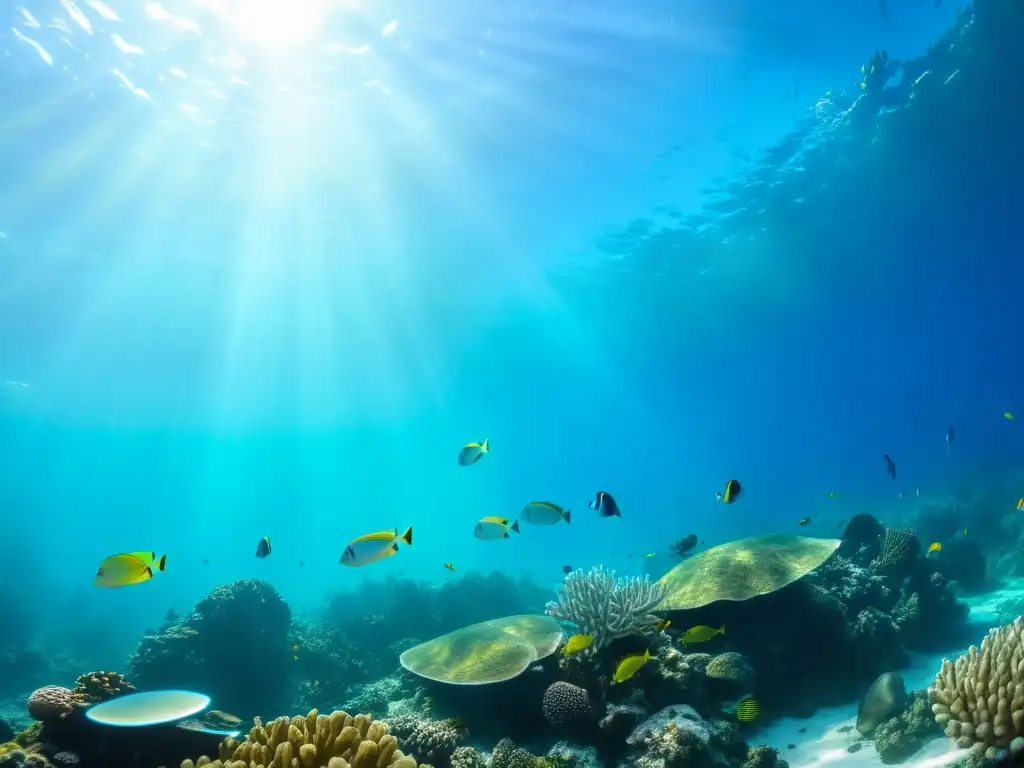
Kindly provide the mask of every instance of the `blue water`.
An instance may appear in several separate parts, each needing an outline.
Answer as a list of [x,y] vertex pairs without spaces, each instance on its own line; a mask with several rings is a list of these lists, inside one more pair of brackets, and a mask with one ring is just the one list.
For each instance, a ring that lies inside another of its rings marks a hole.
[[[1012,505],[1024,488],[1014,474],[1024,454],[1021,281],[1016,82],[943,81],[957,68],[934,43],[957,21],[953,4],[891,0],[888,22],[871,1],[662,3],[313,2],[303,20],[274,3],[36,3],[0,8],[0,232],[0,463],[0,583],[35,616],[49,644],[90,626],[98,663],[117,663],[171,606],[185,612],[213,586],[246,576],[269,579],[297,612],[314,611],[333,590],[396,573],[438,583],[477,569],[527,574],[553,589],[564,565],[606,564],[625,574],[662,573],[669,543],[692,531],[709,545],[768,530],[796,531],[796,520],[813,514],[807,534],[834,535],[841,520],[866,509],[889,523],[913,514],[919,502],[992,486]],[[889,95],[857,105],[861,65],[880,47],[918,73],[932,65],[939,95],[915,103],[897,76]],[[479,542],[470,534],[481,515],[513,516],[531,499],[548,499],[574,509],[571,526],[530,527],[506,542]],[[143,549],[168,553],[168,570],[142,586],[106,591],[91,586],[97,564],[110,553]],[[368,531],[413,525],[415,544],[360,571],[337,565],[347,541]],[[624,517],[599,521],[585,506],[599,488],[615,493]],[[469,469],[455,464],[461,445],[489,437],[493,452]],[[733,476],[747,488],[741,503],[725,508],[713,496]],[[274,541],[270,559],[252,556],[262,535]],[[885,474],[885,452],[897,460],[897,482]],[[999,123],[979,120],[1001,102]]]

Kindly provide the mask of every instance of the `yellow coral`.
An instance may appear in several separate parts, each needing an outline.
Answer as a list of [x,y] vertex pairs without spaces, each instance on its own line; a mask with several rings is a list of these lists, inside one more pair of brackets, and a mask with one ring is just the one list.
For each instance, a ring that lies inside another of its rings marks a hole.
[[181,768],[298,768],[417,768],[416,761],[399,750],[396,738],[388,733],[388,725],[383,722],[375,722],[369,714],[352,716],[342,711],[335,711],[330,716],[320,715],[315,708],[307,716],[280,717],[265,727],[258,717],[244,742],[231,738],[225,739],[219,746],[219,759],[213,760],[203,755],[196,761],[186,760],[181,763]]

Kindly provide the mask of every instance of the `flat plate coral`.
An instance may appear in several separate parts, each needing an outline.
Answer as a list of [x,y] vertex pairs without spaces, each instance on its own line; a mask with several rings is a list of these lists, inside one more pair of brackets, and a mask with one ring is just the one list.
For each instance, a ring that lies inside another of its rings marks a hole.
[[460,685],[479,685],[503,681],[516,677],[532,664],[554,652],[562,638],[562,631],[558,622],[551,617],[538,615],[517,615],[474,624],[439,637],[405,651],[399,659],[403,667],[414,674],[431,680]]
[[741,601],[778,590],[799,579],[825,562],[839,546],[841,540],[812,538],[786,534],[769,534],[745,538],[711,548],[679,564],[657,582],[668,589],[668,594],[657,610],[680,610],[696,608],[721,600]]
[[86,717],[97,723],[110,726],[129,727],[141,727],[175,722],[189,717],[208,707],[211,700],[207,695],[181,690],[163,690],[131,694],[113,699],[96,705],[86,710]]

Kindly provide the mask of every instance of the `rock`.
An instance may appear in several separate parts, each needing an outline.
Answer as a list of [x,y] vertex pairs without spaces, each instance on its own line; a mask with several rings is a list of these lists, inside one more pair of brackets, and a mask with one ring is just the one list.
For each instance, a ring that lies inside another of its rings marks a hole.
[[905,686],[902,676],[897,672],[888,672],[880,675],[872,684],[859,703],[856,727],[859,732],[866,735],[870,734],[883,722],[903,710],[906,704],[907,695]]

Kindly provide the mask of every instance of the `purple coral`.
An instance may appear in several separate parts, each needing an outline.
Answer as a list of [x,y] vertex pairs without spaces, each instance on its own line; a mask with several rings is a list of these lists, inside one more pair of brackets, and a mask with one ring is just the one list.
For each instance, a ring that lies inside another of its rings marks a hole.
[[548,722],[554,725],[560,725],[585,719],[591,715],[592,709],[588,692],[584,688],[562,681],[554,683],[548,687],[544,694],[542,702],[542,711]]

